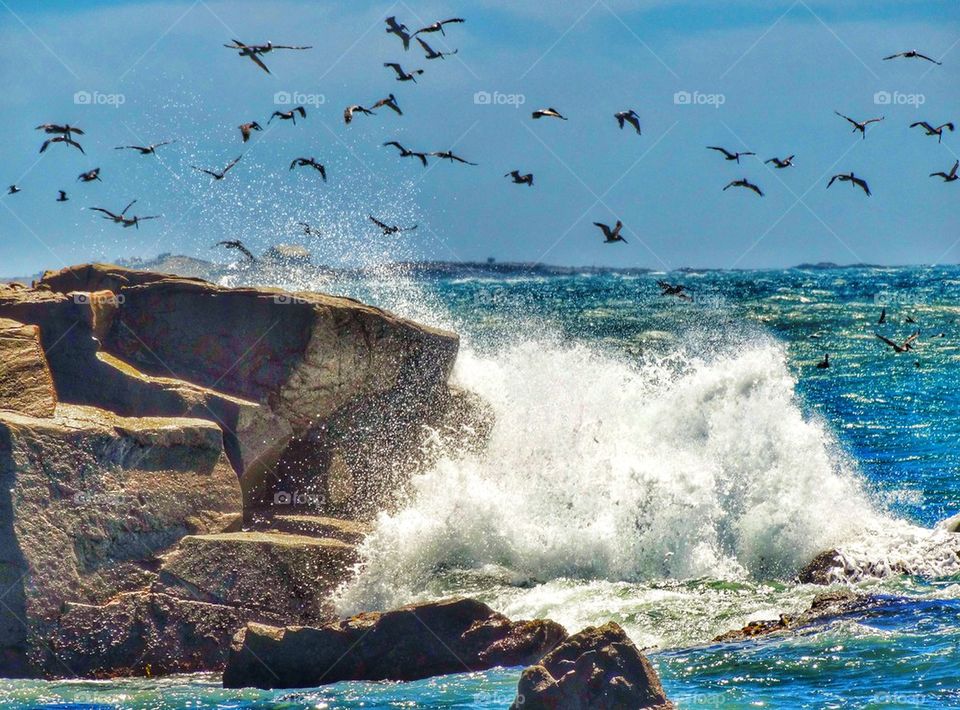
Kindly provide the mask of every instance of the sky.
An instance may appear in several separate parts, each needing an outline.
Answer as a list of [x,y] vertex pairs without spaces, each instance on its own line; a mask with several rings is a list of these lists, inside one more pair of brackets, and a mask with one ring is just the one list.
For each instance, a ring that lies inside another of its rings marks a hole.
[[[0,196],[0,275],[24,275],[77,263],[170,252],[225,260],[211,245],[222,239],[241,239],[258,254],[277,242],[304,244],[320,264],[351,265],[400,259],[529,261],[554,264],[650,267],[778,268],[805,262],[937,264],[960,262],[959,181],[948,184],[927,175],[950,169],[960,152],[960,132],[929,138],[909,123],[960,121],[960,4],[952,1],[686,0],[476,0],[469,2],[262,0],[107,1],[103,0],[0,0],[0,57],[4,76],[0,114],[0,185],[17,184],[23,192]],[[413,29],[454,16],[467,20],[424,37],[435,49],[458,54],[428,62],[415,42],[408,52],[383,23],[390,14]],[[270,76],[222,45],[234,38],[250,43],[312,45],[310,51],[275,51],[265,57]],[[81,126],[84,155],[64,144],[37,153],[45,135],[34,127],[51,121]],[[401,159],[382,143],[391,140],[422,151],[452,150],[478,166]],[[118,211],[135,198],[130,214],[162,216],[133,230],[102,220],[90,206]],[[393,92],[404,115],[382,109],[344,125],[342,111],[349,104],[369,105]],[[593,222],[623,221],[626,243],[605,244]],[[832,174],[852,171],[870,182],[871,198],[846,183],[825,187]],[[618,128],[613,113],[632,108],[639,112],[643,135]],[[287,169],[298,156],[315,157],[328,169],[327,184],[313,171]],[[308,110],[305,120],[267,122],[271,113],[300,103]],[[885,116],[861,138],[834,110],[861,119]],[[384,61],[425,70],[415,82],[397,82]],[[366,220],[369,216],[418,230],[384,237]],[[190,167],[221,168],[241,154],[242,161],[219,183]],[[151,157],[113,148],[175,139]],[[882,57],[909,49],[921,50],[944,64]],[[237,125],[254,119],[266,128],[242,144]],[[758,153],[729,163],[707,145]],[[570,120],[531,119],[533,109],[554,106]],[[514,169],[535,174],[533,187],[514,184],[503,175]],[[723,186],[741,177],[760,185],[766,196]],[[796,166],[779,171],[762,161],[795,153]],[[102,182],[79,183],[78,174],[100,166]],[[310,222],[317,234],[302,235],[298,221]],[[67,190],[69,202],[55,202],[59,189]]]

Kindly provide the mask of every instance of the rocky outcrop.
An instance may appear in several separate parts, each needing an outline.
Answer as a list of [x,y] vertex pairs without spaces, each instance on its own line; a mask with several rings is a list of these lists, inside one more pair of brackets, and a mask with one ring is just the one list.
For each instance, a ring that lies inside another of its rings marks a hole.
[[0,318],[0,408],[36,417],[52,417],[56,406],[56,395],[51,374],[40,343],[39,328]]
[[362,614],[340,622],[320,627],[277,627],[249,624],[239,632],[233,641],[223,679],[224,687],[291,688],[316,686],[346,680],[389,680],[406,681],[459,672],[484,670],[497,666],[527,665],[542,657],[566,637],[565,629],[551,621],[511,621],[480,602],[468,599],[455,599],[405,607],[390,612]]
[[632,642],[620,626],[612,622],[600,627],[590,627],[568,638],[534,665],[523,671],[518,686],[518,694],[510,710],[614,710],[650,708],[668,709],[673,707],[667,698],[655,669]]

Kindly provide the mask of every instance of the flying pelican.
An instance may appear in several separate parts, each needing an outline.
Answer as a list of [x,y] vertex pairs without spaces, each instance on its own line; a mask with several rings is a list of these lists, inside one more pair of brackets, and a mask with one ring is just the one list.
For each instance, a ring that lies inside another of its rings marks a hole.
[[137,216],[127,217],[126,213],[137,200],[133,200],[118,214],[105,209],[95,207],[90,209],[104,214],[104,219],[108,219],[116,223],[120,224],[125,228],[133,226],[138,229],[141,221],[159,218],[159,215],[153,216]]
[[395,16],[391,16],[385,19],[387,26],[386,33],[390,34],[391,33],[396,35],[403,41],[404,51],[409,49],[410,40],[412,36],[409,32],[409,28],[405,24],[397,23]]
[[534,177],[532,173],[521,175],[519,170],[514,170],[504,175],[504,177],[511,177],[514,184],[526,184],[529,186],[533,186],[534,182]]
[[115,150],[120,150],[129,149],[138,151],[142,155],[148,155],[155,154],[158,147],[172,144],[177,141],[164,141],[146,146],[129,145],[116,147]]
[[242,156],[238,156],[226,166],[223,170],[219,172],[212,170],[210,170],[191,165],[192,168],[209,175],[218,181],[224,179],[226,173],[238,163]]
[[281,120],[291,120],[295,126],[296,124],[296,115],[299,114],[302,118],[306,118],[306,109],[302,106],[297,106],[289,111],[283,112],[275,110],[268,121],[268,125],[274,118],[278,118]]
[[417,69],[410,73],[405,72],[399,64],[394,62],[386,62],[383,66],[393,69],[395,72],[397,81],[405,82],[406,81],[412,81],[416,83],[415,75],[422,75],[425,71],[421,69]]
[[919,337],[920,333],[918,329],[902,343],[897,343],[879,334],[874,333],[877,338],[885,343],[893,349],[897,353],[903,353],[913,349],[913,342]]
[[745,178],[737,180],[734,180],[727,184],[723,189],[724,192],[731,187],[740,187],[752,190],[761,197],[765,195],[760,188]]
[[860,131],[865,140],[865,132],[866,126],[872,123],[881,121],[885,119],[885,117],[873,118],[860,122],[853,119],[835,110],[835,114],[843,118],[853,126],[852,132]]
[[621,236],[621,231],[623,227],[623,223],[618,219],[613,229],[610,228],[609,225],[597,222],[592,223],[601,230],[605,239],[604,243],[608,244],[612,243],[621,242],[628,243],[626,239]]
[[532,119],[539,119],[545,117],[557,118],[563,120],[569,120],[554,108],[550,107],[545,109],[539,109],[532,112]]
[[835,181],[839,180],[842,182],[850,182],[852,186],[858,187],[862,188],[866,195],[869,196],[872,194],[866,181],[861,178],[856,177],[854,173],[852,172],[846,174],[838,174],[833,176],[828,183],[827,188],[829,188]]
[[944,182],[952,182],[958,180],[958,167],[960,167],[960,160],[954,162],[954,164],[949,173],[939,172],[931,173],[930,176],[938,176],[942,178]]
[[8,195],[12,195],[22,191],[22,189],[18,187],[18,186],[14,184],[9,186],[8,189],[7,193]]
[[415,34],[439,32],[445,36],[445,32],[442,25],[453,23],[463,23],[466,21],[462,18],[453,18],[435,22],[434,23],[418,30]]
[[746,151],[742,152],[731,152],[722,147],[714,146],[707,146],[708,149],[714,150],[722,153],[727,161],[736,161],[739,165],[741,156],[757,155],[753,152]]
[[942,142],[942,137],[944,129],[946,129],[952,132],[955,127],[952,122],[948,122],[935,127],[925,121],[921,121],[910,124],[911,128],[920,126],[924,129],[927,136],[938,135],[938,143]]
[[681,284],[671,284],[663,280],[658,280],[656,283],[661,290],[661,296],[675,296],[683,300],[692,301],[692,297],[685,293],[686,287]]
[[795,156],[794,155],[790,155],[785,158],[781,159],[777,157],[774,157],[765,161],[764,160],[765,164],[773,163],[777,169],[783,169],[794,165],[793,160]]
[[250,139],[252,130],[261,131],[263,130],[260,124],[255,121],[242,124],[237,128],[241,131],[242,137],[242,141],[245,143]]
[[428,165],[427,157],[425,153],[413,151],[406,148],[397,141],[390,141],[383,143],[383,146],[392,146],[397,148],[400,152],[400,157],[416,157],[421,161],[424,167]]
[[390,235],[402,232],[412,231],[418,228],[416,224],[410,227],[402,228],[398,226],[391,226],[369,215],[369,220],[382,230],[384,235]]
[[881,314],[878,320],[878,325],[882,325],[886,323],[886,311],[885,307],[883,307],[881,313]]
[[361,113],[365,115],[375,115],[374,112],[360,105],[350,105],[344,111],[344,120],[346,125],[352,122],[354,113]]
[[635,110],[632,109],[628,111],[623,111],[615,113],[615,118],[617,119],[620,129],[624,129],[625,123],[630,123],[635,128],[638,135],[641,135],[641,130],[639,116]]
[[69,133],[65,133],[62,135],[58,135],[52,138],[45,140],[38,153],[44,153],[51,144],[56,143],[63,143],[77,148],[81,153],[85,154],[85,152],[80,144],[72,139]]
[[320,173],[323,180],[325,183],[327,180],[325,166],[319,163],[312,157],[309,158],[299,157],[293,160],[290,164],[290,170],[292,170],[296,167],[312,167]]
[[99,178],[100,168],[98,167],[89,171],[82,173],[78,176],[77,180],[83,182],[102,181],[100,177]]
[[447,56],[457,54],[459,50],[455,49],[449,52],[436,51],[421,38],[417,37],[416,39],[426,53],[425,59],[430,60],[438,58],[443,59]]
[[443,151],[439,152],[432,152],[428,154],[437,157],[441,159],[445,159],[462,163],[475,166],[478,164],[466,160],[452,153],[452,151]]
[[397,102],[395,96],[392,92],[388,97],[382,99],[373,104],[372,109],[378,109],[376,108],[386,107],[391,109],[399,115],[404,115]]
[[266,73],[270,74],[271,72],[259,56],[270,52],[277,49],[298,50],[305,50],[313,48],[308,46],[273,45],[271,41],[261,45],[248,45],[233,38],[233,44],[225,44],[224,47],[238,50],[239,56],[249,58]]
[[58,196],[56,200],[58,202],[64,202],[69,201],[67,194],[64,190],[59,190],[58,192]]
[[224,240],[218,242],[210,248],[215,248],[219,246],[239,251],[242,254],[251,262],[256,261],[256,259],[253,255],[240,240]]
[[62,134],[68,136],[72,136],[72,134],[83,135],[86,133],[81,129],[67,124],[55,124],[49,123],[47,124],[42,124],[36,127],[35,130],[42,130],[48,134]]
[[310,236],[315,235],[319,235],[320,232],[307,222],[300,221],[296,223],[301,228],[304,234]]
[[829,357],[829,353],[825,353],[823,360],[817,363],[816,367],[820,369],[828,369],[830,366]]
[[942,62],[935,60],[928,56],[921,53],[916,50],[911,50],[884,57],[883,60],[891,60],[897,58],[919,58],[933,63],[938,65],[942,65]]

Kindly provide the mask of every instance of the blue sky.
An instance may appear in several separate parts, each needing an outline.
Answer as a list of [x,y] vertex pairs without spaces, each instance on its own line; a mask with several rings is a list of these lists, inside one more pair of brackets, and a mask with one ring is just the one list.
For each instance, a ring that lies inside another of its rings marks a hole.
[[[960,120],[960,7],[954,2],[736,0],[721,4],[698,0],[576,0],[560,3],[478,0],[469,3],[415,2],[186,1],[0,0],[0,58],[4,68],[0,184],[18,183],[24,192],[0,198],[0,274],[24,274],[77,262],[172,251],[210,258],[215,240],[240,237],[258,252],[277,242],[304,242],[323,263],[341,264],[412,258],[452,260],[518,260],[581,265],[775,267],[805,262],[954,263],[960,260],[956,211],[960,183],[944,184],[927,174],[950,168],[960,150],[960,133],[946,135],[941,145],[908,124]],[[387,14],[413,27],[456,15],[468,20],[426,40],[440,50],[460,49],[456,56],[427,62],[415,44],[409,52],[383,30]],[[236,125],[254,119],[266,125],[279,91],[301,95],[309,114],[304,122],[274,124],[243,146]],[[310,44],[314,50],[268,55],[271,77],[220,45],[235,37],[248,42]],[[393,138],[419,151],[452,149],[480,166],[432,164],[428,171],[380,146]],[[48,121],[83,126],[86,156],[59,144],[38,155],[43,135],[33,127]],[[135,231],[104,221],[83,207],[119,209],[136,197],[134,213],[164,215]],[[384,110],[344,126],[341,113],[348,103],[368,104],[395,92],[405,116]],[[824,189],[831,173],[853,171],[869,180],[874,196],[869,198],[845,185]],[[418,231],[384,239],[365,222],[368,213],[399,224],[420,224]],[[624,220],[629,244],[604,245],[592,222]],[[286,166],[298,156],[314,156],[328,167],[329,183]],[[860,118],[886,115],[861,141],[833,110]],[[215,184],[189,166],[221,167],[241,153],[245,157],[224,181]],[[612,113],[630,107],[640,112],[643,136],[618,129]],[[880,61],[884,55],[915,48],[944,60],[941,68],[918,60]],[[176,139],[156,156],[142,157],[113,146]],[[385,60],[426,71],[417,84],[395,82]],[[705,149],[710,144],[759,153],[738,166]],[[742,176],[760,184],[767,196],[720,188]],[[570,121],[530,120],[531,109],[555,105]],[[535,187],[513,185],[502,175],[515,168],[535,173]],[[795,153],[797,167],[775,172],[760,160]],[[76,183],[78,173],[100,166],[103,183]],[[298,235],[297,220],[314,223],[321,236]],[[68,190],[70,202],[55,203],[57,189]],[[694,96],[690,103],[676,103],[678,91]],[[477,91],[499,98],[477,104]],[[76,92],[92,97],[89,104],[75,102]]]

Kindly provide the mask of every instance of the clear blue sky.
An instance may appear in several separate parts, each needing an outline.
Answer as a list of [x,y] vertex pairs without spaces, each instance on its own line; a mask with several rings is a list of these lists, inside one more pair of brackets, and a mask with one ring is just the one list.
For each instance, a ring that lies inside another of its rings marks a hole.
[[[738,0],[723,4],[698,0],[573,0],[560,3],[479,0],[470,3],[261,0],[118,2],[86,0],[0,0],[0,59],[4,67],[0,184],[19,183],[23,193],[0,196],[0,274],[23,274],[83,261],[172,251],[210,258],[213,241],[240,237],[258,252],[279,241],[302,241],[323,261],[333,264],[396,258],[522,260],[587,265],[773,267],[814,260],[903,264],[960,262],[959,183],[945,184],[926,175],[950,168],[960,150],[960,133],[945,135],[942,145],[907,126],[915,120],[960,121],[960,4],[955,2]],[[416,45],[404,53],[398,39],[383,32],[387,14],[413,27],[454,15],[468,20],[426,39],[438,49],[460,49],[457,56],[427,62]],[[275,124],[243,146],[236,125],[254,119],[265,125],[280,91],[303,93],[310,101],[305,122]],[[220,45],[234,37],[249,42],[310,44],[314,50],[269,54],[272,77]],[[393,138],[422,151],[450,149],[481,166],[438,164],[427,171],[379,144]],[[60,144],[38,155],[44,135],[32,128],[43,122],[67,122],[84,127],[86,156]],[[756,151],[761,159],[795,153],[797,167],[775,172],[755,158],[737,166],[704,149],[707,144]],[[136,197],[133,213],[164,215],[134,231],[101,220],[83,207],[119,209]],[[348,103],[369,104],[391,92],[397,94],[404,116],[386,110],[344,126],[341,113]],[[364,222],[370,213],[420,230],[384,240]],[[830,173],[853,171],[869,180],[873,198],[844,185],[824,189]],[[603,245],[592,221],[612,222],[621,217],[629,244]],[[330,181],[286,168],[297,155],[314,156],[328,167]],[[833,110],[860,118],[886,115],[863,142]],[[215,184],[188,166],[221,167],[242,152],[244,159],[223,182]],[[640,112],[644,135],[618,129],[612,113],[630,107]],[[151,158],[113,149],[114,145],[178,140]],[[940,68],[917,60],[880,61],[884,55],[915,48],[944,61]],[[417,84],[396,82],[384,61],[427,70]],[[477,91],[522,97],[523,105],[474,103]],[[767,197],[721,187],[740,176],[762,185]],[[535,187],[513,185],[502,175],[513,168],[535,173]],[[531,109],[556,106],[570,121],[530,120]],[[298,237],[292,224],[301,218],[318,226],[322,237]],[[101,167],[103,183],[76,183],[80,171]],[[677,104],[676,92],[696,93],[710,103]],[[874,103],[877,91],[895,97],[888,106]],[[90,104],[75,103],[77,91],[94,96]],[[55,203],[57,189],[67,189],[70,202]]]

